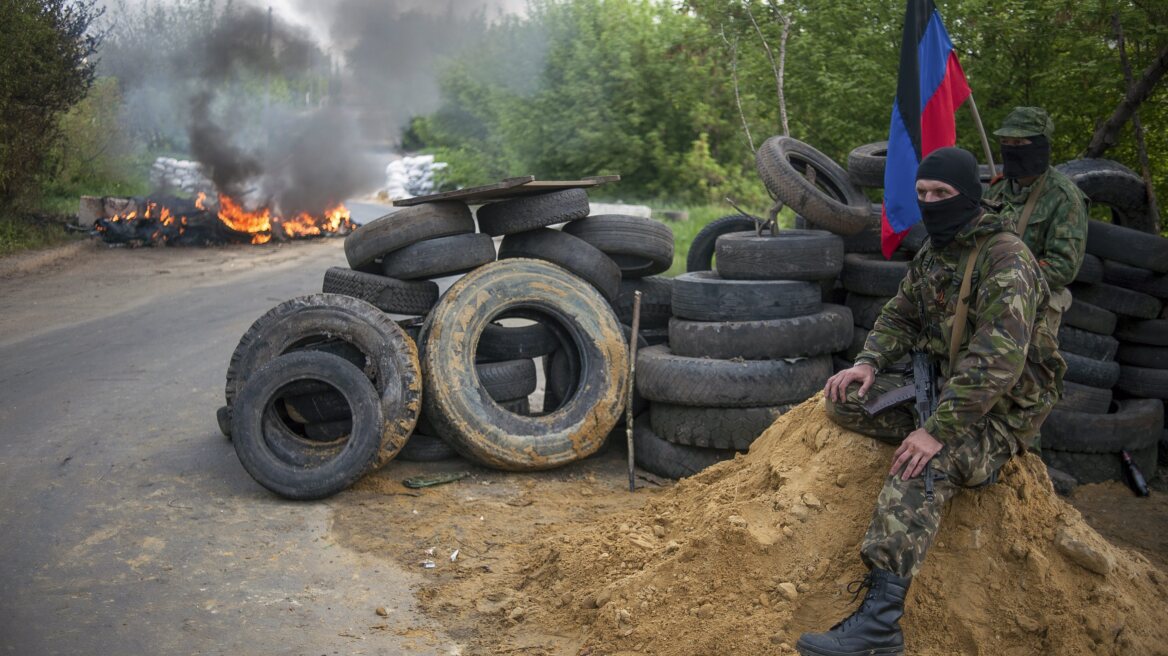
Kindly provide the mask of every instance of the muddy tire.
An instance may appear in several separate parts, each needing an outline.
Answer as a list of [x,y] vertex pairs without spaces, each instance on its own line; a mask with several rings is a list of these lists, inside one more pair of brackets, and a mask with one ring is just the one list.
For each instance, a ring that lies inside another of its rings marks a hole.
[[883,188],[888,146],[888,141],[879,141],[857,147],[850,152],[847,159],[847,168],[848,176],[852,183],[860,187],[877,188]]
[[808,398],[821,388],[832,371],[830,356],[825,355],[791,361],[783,360],[738,361],[685,357],[673,354],[668,346],[658,345],[637,352],[637,388],[647,400],[701,407],[747,407],[774,406],[800,402]]
[[818,284],[804,281],[780,281],[725,280],[714,272],[688,272],[673,279],[672,309],[674,316],[697,321],[741,321],[778,319],[809,315],[822,310],[821,291]]
[[1101,258],[1144,269],[1161,274],[1168,273],[1168,239],[1136,230],[1095,220],[1088,220],[1088,230],[1087,251]]
[[375,262],[384,255],[420,241],[475,231],[474,221],[468,207],[460,201],[429,203],[403,208],[361,226],[345,238],[345,252],[350,268],[373,273],[380,272]]
[[885,260],[882,255],[849,254],[844,257],[842,272],[840,278],[844,288],[849,292],[870,296],[891,297],[898,293],[901,282],[907,273],[910,263],[906,260]]
[[[347,488],[375,465],[385,429],[381,396],[360,369],[331,354],[307,351],[283,355],[267,362],[252,373],[240,389],[232,420],[233,445],[243,467],[262,486],[284,498],[304,500],[325,498]],[[325,382],[343,395],[352,409],[353,423],[352,431],[341,447],[311,466],[289,463],[275,453],[267,441],[274,438],[265,429],[264,420],[281,388],[297,380],[313,380]]]
[[1062,325],[1069,326],[1101,335],[1110,335],[1114,333],[1117,325],[1117,316],[1112,312],[1099,307],[1079,298],[1075,298],[1071,305],[1063,315],[1062,320]]
[[316,294],[292,299],[273,307],[248,328],[230,358],[226,376],[225,396],[229,409],[234,413],[234,402],[239,390],[253,373],[268,362],[290,351],[311,350],[317,345],[343,344],[360,353],[361,368],[381,395],[385,429],[377,462],[383,464],[394,457],[412,431],[421,407],[422,380],[416,346],[403,329],[380,310],[358,299],[334,294]]
[[382,256],[382,273],[387,277],[408,280],[428,279],[461,274],[495,260],[496,254],[494,241],[488,234],[472,233],[430,239],[415,243]]
[[[870,203],[861,190],[850,181],[846,172],[828,157],[809,145],[789,137],[776,136],[767,140],[756,153],[757,168],[764,184],[773,197],[783,202],[798,214],[822,228],[840,235],[854,235],[863,230],[868,220]],[[815,182],[810,182],[804,172],[815,170]]]
[[564,232],[545,228],[507,235],[500,244],[498,260],[521,258],[545,260],[561,267],[591,284],[608,300],[615,299],[619,292],[621,277],[620,269],[614,261],[598,249],[578,238]]
[[360,299],[385,312],[407,315],[422,316],[429,312],[439,298],[439,289],[437,284],[429,281],[405,281],[338,267],[330,267],[325,273],[322,289],[323,293],[335,293]]
[[1087,386],[1067,381],[1064,381],[1064,393],[1056,407],[1060,409],[1091,414],[1104,414],[1109,411],[1113,398],[1112,390],[1108,389]]
[[480,231],[492,236],[509,235],[545,227],[586,217],[589,213],[590,208],[586,192],[582,189],[570,189],[549,193],[522,197],[486,204],[479,208],[476,213]]
[[794,404],[766,407],[740,408],[710,408],[686,406],[655,402],[650,405],[650,423],[654,434],[672,443],[707,448],[745,450],[781,415],[793,408]]
[[712,270],[717,240],[720,236],[730,233],[752,231],[756,230],[756,223],[754,219],[748,216],[740,214],[721,217],[710,222],[699,231],[691,243],[687,254],[686,267],[687,272]]
[[1146,294],[1104,283],[1088,285],[1073,284],[1072,292],[1073,296],[1112,312],[1118,315],[1140,319],[1156,319],[1161,309],[1161,302],[1155,298]]
[[666,327],[673,314],[672,307],[673,279],[656,276],[646,277],[621,281],[619,294],[612,302],[613,309],[618,319],[622,324],[631,325],[633,319],[634,293],[639,290],[642,295],[641,301],[640,326],[645,329]]
[[637,466],[656,475],[673,479],[678,479],[693,475],[718,462],[734,458],[737,452],[730,450],[700,448],[671,443],[659,437],[647,426],[646,415],[634,420],[634,456]]
[[1105,388],[1113,388],[1120,376],[1120,365],[1112,361],[1104,361],[1086,357],[1060,350],[1060,354],[1066,363],[1067,369],[1064,378],[1068,381],[1094,387]]
[[[488,466],[511,470],[549,469],[583,458],[597,450],[622,413],[627,387],[627,350],[619,324],[606,302],[594,288],[562,268],[538,260],[509,259],[481,267],[452,285],[427,319],[420,338],[425,383],[424,408],[437,433],[464,456]],[[474,351],[486,324],[499,315],[520,316],[540,321],[554,330],[570,356],[575,385],[561,407],[543,416],[522,416],[503,409],[487,395],[474,374]]]
[[672,230],[665,224],[647,217],[616,215],[598,215],[567,223],[562,231],[584,240],[611,258],[619,266],[623,278],[639,278],[664,272],[672,266],[674,251],[674,238]]
[[781,231],[773,235],[756,236],[753,231],[722,235],[716,242],[716,270],[722,278],[730,280],[799,280],[816,281],[838,277],[842,267],[844,254],[843,241],[839,236],[823,230],[792,230]]
[[756,360],[815,356],[845,349],[852,342],[853,328],[851,311],[843,306],[825,304],[819,313],[784,319],[726,322],[698,322],[675,318],[670,321],[668,342],[673,352],[679,356]]

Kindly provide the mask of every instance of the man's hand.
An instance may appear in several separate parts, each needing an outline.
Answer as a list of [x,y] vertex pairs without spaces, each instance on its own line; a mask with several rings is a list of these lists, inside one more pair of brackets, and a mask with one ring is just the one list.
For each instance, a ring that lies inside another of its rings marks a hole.
[[857,395],[863,398],[875,380],[875,369],[869,364],[862,363],[847,369],[843,370],[830,377],[825,384],[824,391],[826,397],[835,402],[842,402],[846,400],[847,389],[853,383],[858,381],[861,385]]
[[929,434],[924,428],[917,428],[905,438],[895,452],[890,474],[895,476],[899,470],[903,480],[911,479],[922,472],[927,462],[941,450],[943,445]]

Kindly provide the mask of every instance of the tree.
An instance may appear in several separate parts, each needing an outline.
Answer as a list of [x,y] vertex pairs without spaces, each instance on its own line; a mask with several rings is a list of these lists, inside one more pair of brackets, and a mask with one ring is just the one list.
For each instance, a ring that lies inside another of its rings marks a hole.
[[101,36],[92,33],[89,28],[104,10],[98,7],[95,0],[0,0],[0,71],[0,210],[8,210],[35,194],[51,163],[50,154],[59,137],[59,117],[85,96],[94,79],[95,55]]

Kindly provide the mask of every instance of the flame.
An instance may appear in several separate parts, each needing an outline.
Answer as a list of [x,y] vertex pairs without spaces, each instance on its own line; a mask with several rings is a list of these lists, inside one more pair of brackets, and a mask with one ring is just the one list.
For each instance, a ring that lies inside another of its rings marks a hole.
[[338,233],[344,228],[350,231],[353,227],[350,218],[350,212],[342,204],[329,209],[324,212],[323,217],[319,220],[306,213],[302,213],[291,219],[286,219],[281,223],[281,227],[287,237],[291,238],[313,236],[317,236],[327,233]]
[[226,226],[235,231],[252,234],[251,244],[262,244],[268,242],[271,238],[271,217],[269,209],[265,207],[254,212],[249,212],[243,209],[238,203],[228,196],[220,194],[218,217]]
[[206,210],[205,204],[206,194],[205,192],[199,192],[196,197],[195,204],[196,208],[200,210]]

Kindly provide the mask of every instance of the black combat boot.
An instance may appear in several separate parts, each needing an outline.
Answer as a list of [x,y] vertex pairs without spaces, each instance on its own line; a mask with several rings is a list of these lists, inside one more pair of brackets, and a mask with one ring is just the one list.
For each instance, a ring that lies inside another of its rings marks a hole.
[[866,587],[867,591],[859,609],[824,633],[808,633],[801,636],[796,645],[798,652],[804,656],[900,656],[904,651],[903,636],[899,623],[902,616],[907,592],[911,579],[898,577],[886,570],[872,569],[863,581],[858,581],[857,593]]

